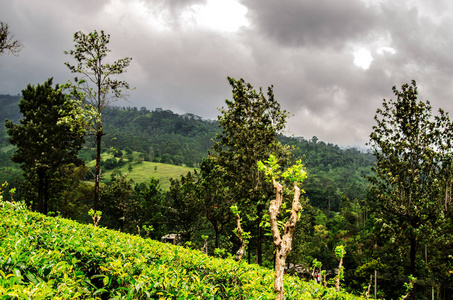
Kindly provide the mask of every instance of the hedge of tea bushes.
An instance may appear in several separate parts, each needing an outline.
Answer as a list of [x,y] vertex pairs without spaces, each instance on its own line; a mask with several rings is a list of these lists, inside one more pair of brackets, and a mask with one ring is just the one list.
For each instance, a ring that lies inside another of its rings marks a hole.
[[[28,210],[20,205],[0,202],[0,299],[274,299],[273,284],[273,271],[256,266],[236,262],[230,259],[212,258],[198,251],[97,227],[82,224],[58,217],[48,217]],[[288,275],[285,279],[285,299],[359,299],[359,297],[325,288],[314,282],[304,282]]]

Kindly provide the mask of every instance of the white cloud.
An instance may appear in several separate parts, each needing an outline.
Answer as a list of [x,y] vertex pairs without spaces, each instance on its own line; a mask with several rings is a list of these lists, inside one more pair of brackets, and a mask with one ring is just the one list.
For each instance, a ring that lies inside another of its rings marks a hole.
[[370,67],[370,65],[373,60],[371,53],[368,49],[364,48],[357,48],[353,53],[354,58],[353,62],[356,66],[366,70]]
[[206,28],[212,30],[226,32],[237,32],[241,27],[245,27],[249,26],[249,21],[246,16],[248,11],[247,7],[246,7],[235,0],[209,0],[204,4],[194,4],[187,8],[183,15],[183,19],[185,19],[187,24],[196,27]]

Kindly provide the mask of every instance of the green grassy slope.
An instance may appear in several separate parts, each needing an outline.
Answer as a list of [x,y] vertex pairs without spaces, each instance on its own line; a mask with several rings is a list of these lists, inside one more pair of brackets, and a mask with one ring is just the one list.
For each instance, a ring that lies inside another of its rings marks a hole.
[[[189,250],[184,248],[114,231],[82,224],[57,217],[49,217],[29,211],[21,206],[0,201],[0,294],[3,299],[273,299],[273,271],[244,263],[237,263],[230,259],[221,259],[209,257],[197,250]],[[286,299],[361,299],[361,298],[327,288],[313,282],[304,282],[287,275],[285,279]]]
[[[154,162],[143,161],[139,163],[135,161],[131,162],[124,158],[125,164],[121,167],[109,170],[102,169],[102,177],[108,180],[113,172],[118,171],[129,174],[126,178],[133,179],[135,183],[145,182],[151,177],[158,179],[163,190],[168,190],[170,186],[170,178],[177,178],[195,169],[187,167]],[[103,160],[113,158],[113,154],[103,153],[101,156]],[[95,162],[94,160],[86,164],[90,167],[95,167]],[[132,165],[132,171],[129,171],[129,165]],[[134,157],[139,154],[135,152]]]

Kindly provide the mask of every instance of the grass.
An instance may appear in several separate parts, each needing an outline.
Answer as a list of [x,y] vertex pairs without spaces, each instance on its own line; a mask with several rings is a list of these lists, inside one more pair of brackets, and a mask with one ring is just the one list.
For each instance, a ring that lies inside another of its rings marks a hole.
[[[152,177],[158,179],[161,187],[164,190],[168,190],[170,186],[170,178],[178,178],[182,175],[194,170],[194,168],[192,168],[161,163],[144,161],[138,162],[137,161],[138,152],[134,152],[134,161],[129,163],[127,159],[123,160],[127,162],[122,167],[109,170],[103,169],[101,174],[104,180],[110,180],[112,173],[119,171],[124,174],[127,173],[129,179],[132,179],[135,183],[139,183],[147,181]],[[100,159],[105,160],[113,157],[113,155],[109,153],[103,153]],[[86,164],[90,167],[96,166],[94,160]],[[132,171],[129,171],[129,165],[132,165]]]

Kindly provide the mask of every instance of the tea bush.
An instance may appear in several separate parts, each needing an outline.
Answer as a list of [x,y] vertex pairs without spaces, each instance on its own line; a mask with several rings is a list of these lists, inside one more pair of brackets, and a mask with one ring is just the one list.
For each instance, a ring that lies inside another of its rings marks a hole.
[[[273,299],[273,272],[255,265],[235,262],[231,259],[224,259],[209,257],[201,252],[107,229],[82,224],[58,217],[48,217],[28,210],[22,205],[6,202],[0,202],[0,299]],[[286,299],[359,299],[359,297],[329,288],[325,288],[314,282],[304,282],[295,277],[285,276]]]

